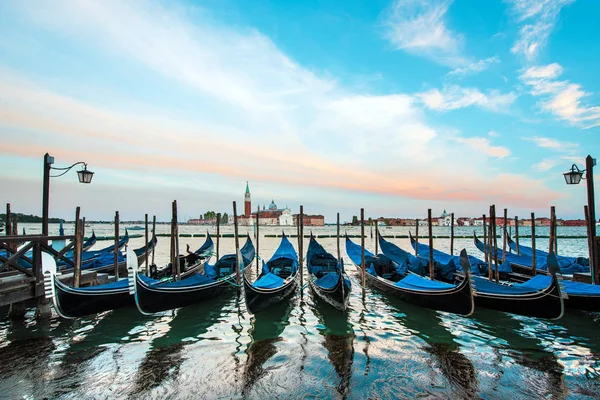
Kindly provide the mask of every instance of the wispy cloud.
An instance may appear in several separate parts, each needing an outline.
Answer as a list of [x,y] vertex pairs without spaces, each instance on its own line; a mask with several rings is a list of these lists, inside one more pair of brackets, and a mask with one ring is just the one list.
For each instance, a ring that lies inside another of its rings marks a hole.
[[464,67],[460,67],[453,70],[449,72],[446,76],[451,77],[461,78],[467,75],[481,72],[485,70],[492,64],[499,63],[500,61],[499,57],[495,56],[486,59],[471,63],[470,63]]
[[468,107],[472,106],[476,106],[493,111],[502,112],[507,111],[508,107],[514,102],[517,97],[515,93],[511,92],[503,94],[495,90],[490,91],[486,94],[475,88],[464,88],[457,85],[449,85],[444,87],[441,91],[436,88],[416,95],[428,108],[440,111],[445,111]]
[[561,141],[551,138],[536,136],[531,137],[524,137],[523,139],[535,143],[538,147],[551,149],[556,151],[567,152],[571,151],[579,147],[578,143],[571,142]]
[[575,0],[506,0],[512,5],[512,9],[516,16],[518,22],[522,24],[519,33],[519,37],[512,47],[511,51],[516,54],[522,54],[528,59],[533,60],[545,45],[557,21],[559,13],[563,7],[573,2]]
[[540,104],[541,110],[551,113],[560,119],[567,121],[573,125],[583,128],[590,128],[600,125],[600,106],[588,106],[582,105],[582,99],[591,94],[583,90],[581,85],[565,80],[561,81],[556,79],[563,73],[563,69],[558,63],[554,63],[544,66],[536,66],[528,68],[522,71],[520,77],[521,81],[530,87],[532,95],[542,97]]
[[552,138],[537,136],[530,137],[524,137],[521,139],[532,142],[538,147],[544,149],[548,149],[559,155],[544,158],[539,162],[532,165],[532,169],[539,172],[545,172],[557,166],[565,164],[565,161],[573,163],[581,162],[584,158],[577,155],[580,149],[578,143],[563,141]]
[[501,146],[496,146],[492,145],[490,139],[483,137],[473,137],[469,138],[461,137],[457,137],[453,139],[459,143],[466,144],[474,150],[482,153],[488,156],[502,159],[510,155],[511,153],[509,149],[505,147]]
[[462,35],[447,28],[446,23],[446,14],[450,5],[452,4],[452,0],[431,1],[425,0],[396,0],[383,14],[382,22],[386,29],[385,36],[390,43],[397,49],[406,51],[415,54],[429,57],[442,64],[452,66],[461,65],[465,62],[459,53],[464,39]]

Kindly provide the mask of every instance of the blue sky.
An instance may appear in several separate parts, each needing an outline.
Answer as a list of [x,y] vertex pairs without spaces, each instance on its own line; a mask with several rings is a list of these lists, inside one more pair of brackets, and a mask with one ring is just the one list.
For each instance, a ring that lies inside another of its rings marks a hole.
[[250,182],[254,205],[275,202],[295,210],[303,203],[307,213],[321,213],[331,222],[338,211],[347,221],[363,206],[369,216],[423,217],[429,207],[438,215],[444,208],[461,216],[477,216],[487,212],[490,204],[508,208],[510,215],[548,214],[550,205],[556,205],[559,218],[582,218],[586,187],[566,187],[562,175],[574,162],[582,166],[585,155],[600,155],[600,85],[597,75],[600,53],[600,27],[596,22],[600,3],[591,0],[431,1],[194,1],[51,1],[0,2],[0,179],[2,203],[11,202],[13,211],[40,214],[42,157],[46,151],[55,156],[57,167],[84,160],[96,174],[92,185],[79,185],[74,173],[51,181],[51,216],[70,217],[77,204],[90,219],[109,219],[118,209],[123,219],[141,219],[146,212],[167,220],[172,199],[178,199],[181,217],[194,217],[209,209],[230,213],[232,199],[242,203],[246,180]]

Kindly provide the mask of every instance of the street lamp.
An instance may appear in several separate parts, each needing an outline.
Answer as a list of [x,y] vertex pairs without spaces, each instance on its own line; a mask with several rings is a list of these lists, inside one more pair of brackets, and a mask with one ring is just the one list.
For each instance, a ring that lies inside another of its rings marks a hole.
[[586,170],[580,170],[577,166],[576,164],[573,164],[570,171],[567,172],[563,174],[566,182],[568,184],[579,184],[582,178],[582,176],[585,171]]
[[[77,172],[79,182],[89,184],[93,177],[93,172],[87,169],[87,164],[84,162],[77,162],[68,167],[63,168],[51,167],[54,162],[54,158],[47,153],[44,156],[44,166],[42,215],[42,236],[48,236],[49,194],[50,177],[59,177],[64,175],[77,165],[83,165],[83,168]],[[63,171],[56,175],[50,175],[51,170]]]
[[[598,267],[595,258],[596,251],[598,251],[596,240],[596,228],[595,205],[594,191],[593,172],[593,168],[596,164],[596,160],[589,155],[586,158],[586,167],[584,170],[580,170],[575,164],[572,165],[571,170],[563,174],[567,184],[579,184],[582,178],[587,181],[588,213],[587,217],[588,223],[589,249],[589,253],[592,283],[600,284],[600,277],[598,274]],[[583,178],[584,171],[587,175]]]

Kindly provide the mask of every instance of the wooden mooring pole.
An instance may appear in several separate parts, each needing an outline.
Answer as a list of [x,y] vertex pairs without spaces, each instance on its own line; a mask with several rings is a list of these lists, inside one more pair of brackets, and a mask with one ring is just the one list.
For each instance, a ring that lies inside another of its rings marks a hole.
[[[303,244],[304,228],[303,217],[304,219],[303,205],[300,205],[300,225],[299,248],[299,262],[300,283],[301,289],[303,286]],[[301,297],[302,295],[302,290],[301,292]]]
[[516,252],[518,254],[520,254],[519,243],[519,220],[518,216],[515,216],[515,234]]
[[[153,237],[152,235],[153,239],[154,239],[156,235],[156,217],[154,214],[153,219],[152,231]],[[155,250],[153,248],[152,252],[152,256],[151,265],[153,265],[155,264],[154,261]]]
[[114,237],[115,235],[114,252],[114,271],[115,281],[116,283],[119,279],[119,263],[118,259],[119,249],[119,213],[117,210],[115,213],[115,232]]
[[531,229],[532,251],[532,273],[535,277],[536,273],[536,250],[535,229],[535,215],[532,211],[531,216]]
[[450,245],[450,254],[453,255],[454,251],[454,213],[451,213],[451,223]]
[[361,215],[361,283],[363,290],[363,294],[364,296],[365,280],[365,246],[364,223],[364,208],[361,208],[360,217]]
[[256,222],[256,275],[258,280],[258,278],[260,269],[260,265],[259,246],[259,237],[260,239],[259,224],[260,219],[259,216],[260,210],[260,206],[257,207]]
[[378,248],[379,242],[379,234],[377,220],[375,220],[375,255],[378,256],[379,252],[379,246]]
[[149,238],[149,226],[148,215],[146,212],[145,217],[145,268],[145,272],[146,276],[150,276],[149,273],[149,256],[148,252],[149,250],[148,246]]
[[10,203],[6,203],[6,213],[5,230],[5,234],[6,236],[10,236],[12,235],[11,214],[11,207]]
[[484,254],[484,262],[487,264],[488,268],[488,279],[491,280],[492,278],[492,265],[490,257],[491,253],[489,249],[490,245],[489,242],[489,238],[487,226],[487,219],[486,214],[483,214],[482,219],[483,217],[483,232]]
[[[82,254],[83,232],[83,221],[79,219],[76,220],[75,237],[75,243],[73,252],[74,258],[74,266],[73,287],[79,287],[81,280],[81,264]],[[79,207],[76,208],[79,209]]]
[[176,276],[176,280],[179,281],[181,280],[181,275],[180,277],[181,272],[179,260],[179,246],[178,225],[178,221],[177,202],[175,199],[173,202],[173,260],[175,268]]
[[415,237],[415,256],[419,257],[419,250],[418,252],[419,244],[419,219],[415,219],[416,228]]
[[554,245],[555,221],[555,206],[551,206],[550,209],[550,221],[549,234],[548,239],[549,237],[548,250],[550,252],[554,252],[555,254]]
[[428,208],[428,225],[429,247],[429,267],[430,279],[434,281],[435,275],[433,259],[433,246],[432,225],[432,210]]
[[499,279],[498,270],[498,255],[497,234],[497,228],[496,224],[497,220],[496,215],[495,205],[492,205],[493,217],[492,216],[493,232],[494,257],[495,273],[495,279],[498,284]]
[[336,222],[337,230],[336,240],[337,248],[337,255],[338,263],[341,259],[340,250],[340,215],[341,214],[337,213],[337,224]]
[[220,234],[220,227],[221,213],[217,213],[216,220],[216,258],[217,262],[219,260]]
[[508,221],[507,212],[507,208],[504,208],[503,221],[503,253],[502,262],[504,263],[506,260],[507,240],[507,229]]
[[236,201],[233,201],[234,226],[234,238],[235,242],[236,260],[236,281],[238,285],[239,285],[241,281],[240,270],[239,268],[241,261],[239,258],[240,257],[239,246],[238,227],[237,210]]

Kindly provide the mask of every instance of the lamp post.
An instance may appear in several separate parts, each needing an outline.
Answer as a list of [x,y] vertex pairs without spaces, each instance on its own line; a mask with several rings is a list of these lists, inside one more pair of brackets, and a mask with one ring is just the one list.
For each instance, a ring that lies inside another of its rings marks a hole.
[[589,243],[590,243],[589,254],[592,279],[592,283],[600,284],[600,276],[599,278],[595,257],[596,247],[596,228],[595,205],[594,191],[593,172],[593,168],[596,164],[596,160],[589,155],[586,158],[586,169],[581,170],[574,164],[572,165],[571,170],[563,174],[567,184],[579,184],[583,177],[583,173],[586,172],[586,177],[584,178],[587,182],[588,212],[588,216],[587,217],[589,226],[588,230],[590,238]]
[[[44,167],[42,209],[42,236],[48,236],[49,202],[49,193],[50,177],[60,177],[68,172],[77,165],[83,165],[83,169],[77,171],[78,178],[80,183],[90,183],[93,177],[94,172],[87,170],[86,162],[77,162],[68,167],[63,168],[51,167],[54,162],[54,158],[47,153],[44,156]],[[64,171],[56,175],[50,175],[50,170]]]

